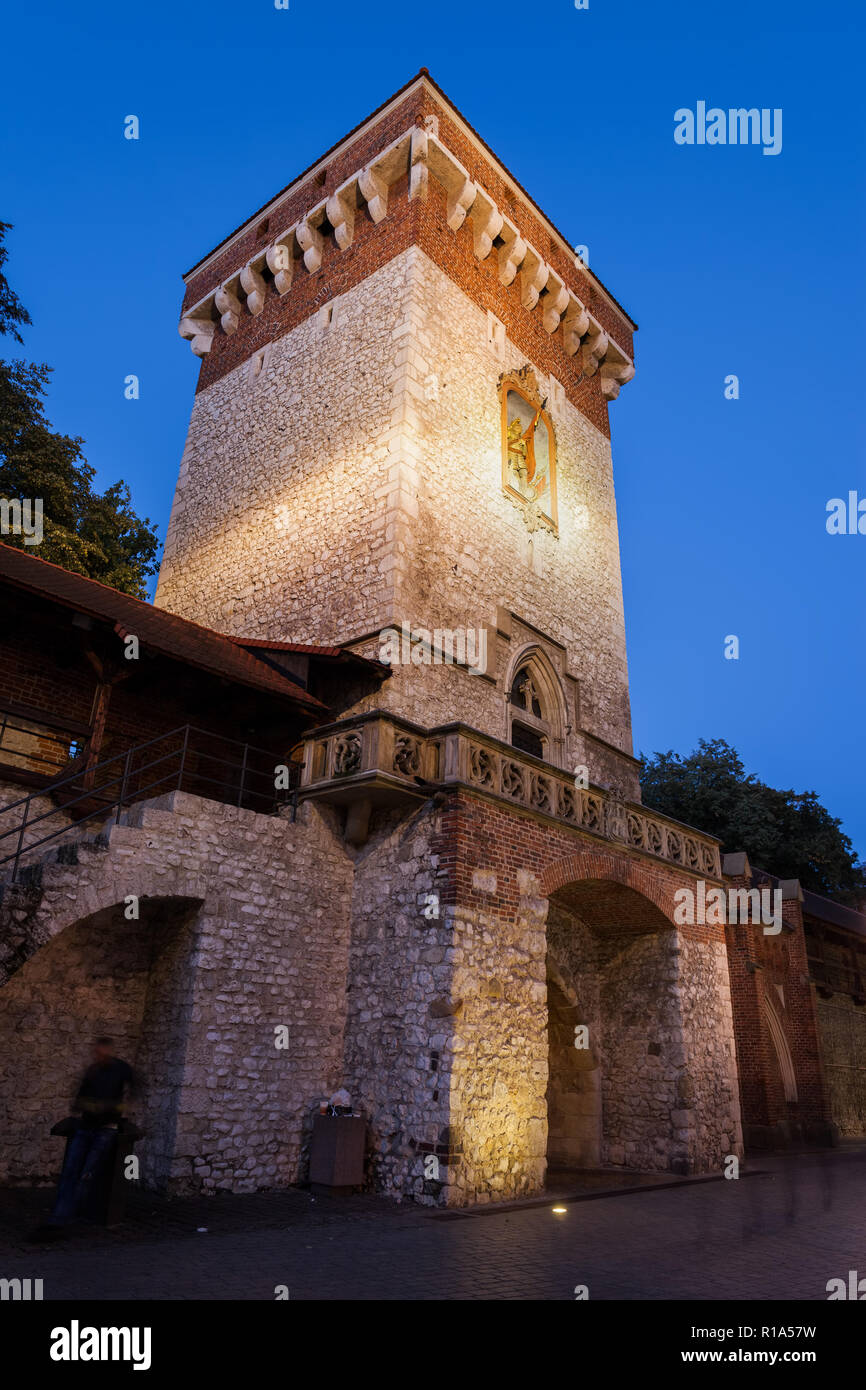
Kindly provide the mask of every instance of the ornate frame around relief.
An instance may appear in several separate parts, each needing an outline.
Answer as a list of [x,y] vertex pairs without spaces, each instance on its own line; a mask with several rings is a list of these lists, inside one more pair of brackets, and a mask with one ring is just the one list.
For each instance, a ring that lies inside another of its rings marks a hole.
[[525,523],[531,531],[541,524],[558,534],[556,459],[556,438],[551,418],[545,409],[547,398],[542,398],[534,369],[528,365],[516,372],[504,373],[500,378],[502,453],[502,486],[505,493],[523,506]]

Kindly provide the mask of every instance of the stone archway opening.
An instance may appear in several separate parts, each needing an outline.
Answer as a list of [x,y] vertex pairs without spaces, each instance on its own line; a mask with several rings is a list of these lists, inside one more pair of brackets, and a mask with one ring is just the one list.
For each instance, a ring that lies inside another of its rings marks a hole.
[[160,1187],[168,1181],[174,1144],[178,1101],[185,1063],[191,1001],[191,967],[196,918],[202,899],[183,897],[141,897],[137,917],[126,917],[131,905],[123,900],[69,925],[35,952],[0,991],[0,1183],[27,1185],[54,1182],[62,1160],[63,1142],[49,1134],[52,1124],[67,1115],[94,1036],[106,1033],[115,1040],[116,1051],[142,1075],[146,1086],[134,1106],[135,1118],[147,1136],[138,1146],[143,1186]]
[[569,883],[550,894],[547,928],[549,1080],[548,1089],[548,1163],[550,1168],[620,1167],[647,1171],[675,1169],[686,1160],[689,1099],[684,1095],[682,1030],[679,1003],[677,929],[657,905],[625,882],[596,878]]

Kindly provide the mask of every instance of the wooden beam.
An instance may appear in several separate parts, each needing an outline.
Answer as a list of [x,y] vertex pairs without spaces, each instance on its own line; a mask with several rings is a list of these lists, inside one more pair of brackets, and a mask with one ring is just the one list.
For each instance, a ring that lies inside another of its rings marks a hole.
[[89,788],[93,785],[95,767],[98,762],[103,741],[112,686],[112,682],[103,680],[98,683],[95,692],[91,711],[90,734],[83,783],[84,787]]

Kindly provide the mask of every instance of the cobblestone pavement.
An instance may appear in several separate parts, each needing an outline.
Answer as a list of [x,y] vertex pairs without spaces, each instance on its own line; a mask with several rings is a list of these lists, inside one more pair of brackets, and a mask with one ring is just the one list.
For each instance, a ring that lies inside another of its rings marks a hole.
[[22,1235],[45,1204],[46,1194],[5,1194],[0,1209],[0,1277],[43,1278],[45,1299],[273,1299],[276,1286],[287,1285],[291,1299],[406,1299],[572,1300],[576,1285],[587,1285],[590,1299],[826,1299],[826,1282],[856,1268],[866,1275],[866,1146],[851,1145],[829,1154],[808,1153],[761,1159],[761,1171],[734,1181],[719,1180],[565,1203],[565,1214],[553,1214],[550,1203],[501,1211],[487,1208],[470,1215],[440,1214],[365,1197],[315,1200],[301,1191],[228,1199],[221,1212],[221,1200],[143,1204],[126,1231],[81,1233],[54,1247],[29,1246]]

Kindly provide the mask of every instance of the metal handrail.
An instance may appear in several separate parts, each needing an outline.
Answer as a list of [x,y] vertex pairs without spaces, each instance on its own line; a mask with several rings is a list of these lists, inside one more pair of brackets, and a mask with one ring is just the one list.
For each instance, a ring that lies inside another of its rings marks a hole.
[[[95,788],[91,787],[83,790],[80,795],[65,801],[60,807],[56,806],[36,816],[27,819],[27,825],[32,826],[83,801],[93,801],[106,788],[123,781],[121,777],[115,777]],[[79,769],[73,777],[49,784],[23,799],[0,810],[0,815],[34,800],[51,794],[59,787],[69,782],[79,781],[85,770]],[[143,772],[177,755],[173,752],[142,766],[138,771]],[[138,751],[138,746],[125,753],[109,761],[118,761],[122,758],[129,757],[132,752]],[[0,841],[12,834],[14,830],[0,831]],[[112,802],[108,809],[113,809],[116,803]]]
[[[39,722],[35,716],[23,724],[14,721],[27,716],[18,716],[5,708],[0,711],[0,757],[22,759],[30,763],[40,763],[53,770],[59,770],[81,756],[81,746],[84,741],[81,736],[70,733],[58,733],[48,726],[35,727]],[[5,743],[6,732],[28,736],[42,744],[55,745],[60,756],[52,758],[37,752],[11,746]],[[80,750],[73,756],[69,751],[73,743]]]
[[[271,775],[250,764],[250,755],[274,759],[274,751],[258,747],[191,725],[184,725],[155,737],[86,768],[79,767],[69,774],[0,809],[0,819],[17,811],[21,813],[21,821],[0,832],[0,845],[11,836],[17,836],[17,848],[4,855],[0,854],[0,867],[12,863],[12,882],[16,879],[22,856],[68,833],[72,827],[69,822],[25,846],[24,841],[27,830],[82,803],[101,801],[99,808],[81,818],[85,821],[100,816],[118,823],[123,808],[167,783],[176,790],[183,790],[184,778],[197,786],[205,785],[223,788],[235,805],[243,806],[244,798],[269,801],[272,811],[289,799],[277,791]],[[197,767],[190,772],[188,765],[191,754],[198,763],[205,759],[237,774],[237,788],[226,786],[226,779],[207,775]],[[242,750],[239,762],[190,744],[190,735],[196,735]],[[61,792],[66,787],[78,793],[32,818],[30,812],[35,800]],[[177,738],[181,745],[142,764],[133,762],[144,750]],[[142,785],[143,775],[175,758],[180,758],[178,768]],[[272,794],[257,790],[251,784],[255,778],[263,778],[271,784]],[[96,774],[121,764],[115,775],[95,784]],[[82,787],[82,777],[90,784]]]
[[[30,794],[3,808],[3,813],[10,811],[38,796],[49,794],[64,786],[79,779],[82,774],[82,770],[79,766],[74,772],[63,778],[58,779],[35,792]],[[135,751],[140,751],[145,748],[181,733],[190,726],[179,726],[176,730],[169,731],[143,743],[135,746]],[[95,772],[115,762],[124,755],[115,755],[86,769],[88,773]]]

